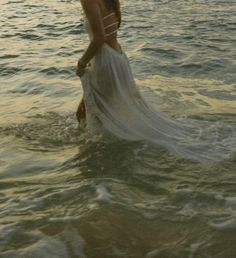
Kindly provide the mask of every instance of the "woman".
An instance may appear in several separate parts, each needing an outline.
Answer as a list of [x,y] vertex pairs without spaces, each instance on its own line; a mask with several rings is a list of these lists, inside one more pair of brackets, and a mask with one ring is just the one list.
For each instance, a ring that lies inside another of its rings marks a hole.
[[[84,94],[83,99],[78,108],[77,114],[78,120],[86,117],[86,123],[89,130],[94,131],[104,129],[121,138],[129,140],[142,140],[161,145],[186,157],[198,160],[219,159],[229,157],[232,146],[236,147],[236,141],[235,137],[229,137],[220,141],[207,136],[211,135],[210,129],[213,125],[203,122],[190,120],[184,121],[173,120],[158,112],[145,102],[140,94],[136,85],[129,65],[128,58],[122,50],[117,40],[117,32],[121,22],[121,16],[119,0],[81,0],[82,6],[86,16],[85,21],[90,38],[90,42],[88,48],[78,62],[76,74],[81,78]],[[214,134],[216,129],[214,126],[213,132]]]
[[[81,0],[82,6],[89,24],[91,32],[90,31],[91,40],[89,46],[87,50],[82,57],[78,62],[76,74],[81,78],[85,72],[85,69],[90,60],[95,56],[97,52],[102,46],[104,42],[117,51],[121,51],[120,46],[117,40],[117,31],[120,26],[121,22],[121,18],[120,5],[119,0],[95,0],[97,1],[89,0]],[[86,113],[84,100],[82,99],[77,111],[77,117],[78,121],[85,118]]]

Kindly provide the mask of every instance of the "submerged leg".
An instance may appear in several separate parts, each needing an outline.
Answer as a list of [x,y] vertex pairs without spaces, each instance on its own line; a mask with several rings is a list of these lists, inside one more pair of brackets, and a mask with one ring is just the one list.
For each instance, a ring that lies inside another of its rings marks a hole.
[[78,122],[80,123],[81,120],[86,118],[86,110],[83,98],[82,98],[77,110],[76,115]]

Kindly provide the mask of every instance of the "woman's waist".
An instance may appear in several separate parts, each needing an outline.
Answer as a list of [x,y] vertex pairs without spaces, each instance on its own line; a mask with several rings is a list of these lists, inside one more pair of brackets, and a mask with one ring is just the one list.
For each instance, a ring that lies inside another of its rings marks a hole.
[[105,40],[104,45],[106,45],[116,51],[121,53],[122,51],[121,47],[116,37],[112,39],[109,39]]

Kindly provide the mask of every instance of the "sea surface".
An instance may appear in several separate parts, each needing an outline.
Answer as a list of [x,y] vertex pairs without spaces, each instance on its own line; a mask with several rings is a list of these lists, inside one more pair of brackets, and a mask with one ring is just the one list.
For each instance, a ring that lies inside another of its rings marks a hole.
[[[82,92],[80,80],[75,74],[75,65],[88,43],[88,38],[84,30],[80,1],[58,0],[1,0],[0,7],[0,258],[179,258],[236,258],[236,156],[220,162],[198,162],[178,156],[160,147],[117,139],[113,142],[97,141],[90,137],[77,125],[75,114]],[[157,109],[176,119],[186,117],[236,126],[236,0],[122,0],[123,21],[119,36],[122,47],[129,57],[133,73],[144,97]]]

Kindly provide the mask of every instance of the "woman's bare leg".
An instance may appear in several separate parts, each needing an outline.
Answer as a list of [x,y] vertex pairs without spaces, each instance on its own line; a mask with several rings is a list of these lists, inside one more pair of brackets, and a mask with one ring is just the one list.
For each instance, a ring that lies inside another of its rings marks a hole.
[[80,123],[81,120],[86,118],[86,110],[83,98],[82,98],[77,110],[76,115],[78,122]]

